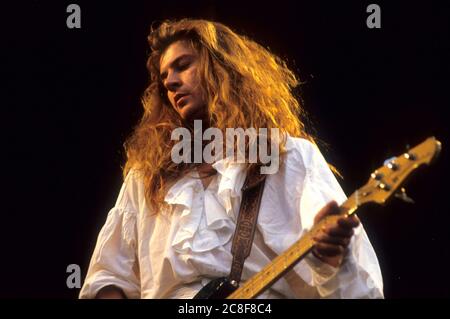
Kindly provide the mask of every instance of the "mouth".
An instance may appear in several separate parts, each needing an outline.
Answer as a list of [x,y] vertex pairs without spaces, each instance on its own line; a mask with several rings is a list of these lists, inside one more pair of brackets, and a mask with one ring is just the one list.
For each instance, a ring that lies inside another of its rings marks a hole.
[[187,102],[187,97],[188,99],[189,94],[177,94],[175,97],[175,101],[176,105],[178,108],[182,108]]

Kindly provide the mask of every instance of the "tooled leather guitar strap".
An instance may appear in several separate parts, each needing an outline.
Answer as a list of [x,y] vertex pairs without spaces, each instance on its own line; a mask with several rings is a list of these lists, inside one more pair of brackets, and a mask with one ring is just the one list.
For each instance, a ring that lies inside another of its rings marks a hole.
[[245,260],[249,255],[251,250],[256,228],[256,224],[265,182],[266,174],[259,174],[259,168],[248,172],[246,179],[242,188],[242,199],[237,224],[233,239],[231,252],[233,256],[231,270],[228,278],[231,284],[236,287],[239,285]]

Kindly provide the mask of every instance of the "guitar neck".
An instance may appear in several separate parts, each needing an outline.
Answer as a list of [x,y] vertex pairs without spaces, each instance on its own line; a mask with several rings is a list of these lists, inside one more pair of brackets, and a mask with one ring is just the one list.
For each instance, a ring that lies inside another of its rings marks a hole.
[[314,238],[323,227],[336,223],[337,219],[344,215],[352,215],[358,206],[358,193],[356,192],[340,206],[340,211],[339,215],[333,215],[327,216],[315,225],[287,250],[282,254],[275,258],[258,273],[247,281],[235,291],[226,298],[230,299],[250,299],[258,296],[279,279],[309,253],[315,244]]
[[[352,194],[340,207],[340,211],[338,215],[327,216],[314,226],[285,252],[278,256],[242,286],[232,293],[228,298],[233,299],[247,299],[254,298],[263,292],[288,271],[297,263],[308,254],[315,244],[314,238],[321,231],[322,227],[333,224],[343,215],[351,215],[363,204],[371,202],[380,204],[384,204],[394,193],[412,172],[423,164],[429,164],[436,159],[441,149],[441,143],[432,136],[420,144],[405,153],[393,158],[386,160],[384,165],[380,167],[371,174],[368,182]],[[408,202],[413,201],[406,194],[402,187],[400,194],[396,193],[396,196]]]

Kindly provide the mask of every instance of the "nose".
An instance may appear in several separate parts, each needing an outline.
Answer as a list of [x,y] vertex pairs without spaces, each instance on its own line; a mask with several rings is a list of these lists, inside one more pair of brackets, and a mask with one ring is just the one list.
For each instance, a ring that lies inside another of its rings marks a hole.
[[172,91],[173,92],[177,90],[181,85],[181,80],[177,73],[178,72],[170,72],[169,70],[167,77],[164,81],[164,85],[168,91]]

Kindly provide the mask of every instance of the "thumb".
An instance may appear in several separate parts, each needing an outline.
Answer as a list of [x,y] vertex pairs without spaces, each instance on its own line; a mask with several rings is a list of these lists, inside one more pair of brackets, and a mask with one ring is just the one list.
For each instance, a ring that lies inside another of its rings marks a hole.
[[321,219],[328,215],[339,214],[339,207],[336,201],[333,200],[326,204],[316,215],[314,219],[314,224],[318,223]]

